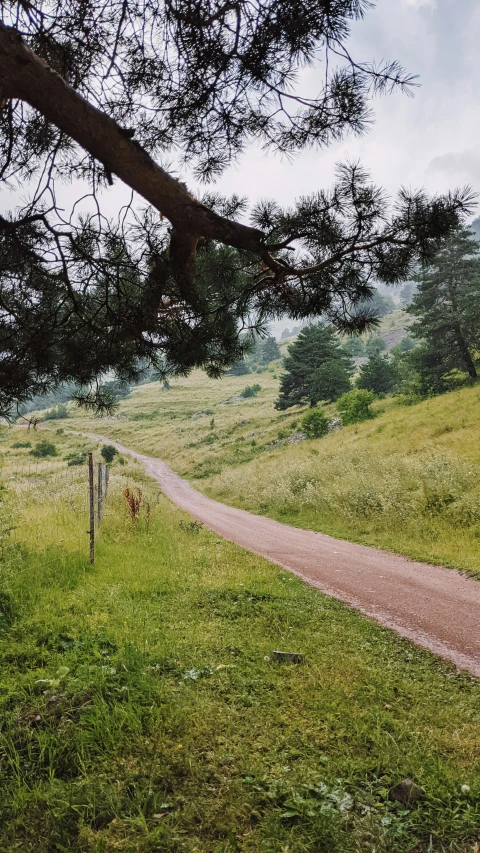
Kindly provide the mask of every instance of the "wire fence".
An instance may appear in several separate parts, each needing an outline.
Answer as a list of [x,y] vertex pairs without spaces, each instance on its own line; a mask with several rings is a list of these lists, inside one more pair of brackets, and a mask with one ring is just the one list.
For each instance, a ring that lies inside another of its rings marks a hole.
[[109,466],[103,462],[95,461],[91,452],[86,459],[66,465],[64,460],[54,459],[14,458],[4,455],[2,461],[2,485],[0,489],[0,558],[4,566],[12,560],[18,561],[17,554],[21,547],[41,551],[48,559],[48,552],[57,546],[66,551],[75,551],[89,555],[92,565],[95,559],[95,542],[104,514],[109,492]]

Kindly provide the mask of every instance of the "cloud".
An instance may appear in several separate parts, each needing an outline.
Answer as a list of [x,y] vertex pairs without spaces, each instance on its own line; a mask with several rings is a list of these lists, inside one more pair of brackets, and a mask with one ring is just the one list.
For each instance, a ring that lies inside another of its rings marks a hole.
[[480,151],[473,149],[457,152],[449,152],[434,158],[430,161],[427,171],[431,173],[447,175],[453,179],[459,179],[478,184],[480,180]]
[[421,7],[434,8],[436,4],[436,0],[405,0],[407,5],[419,8]]

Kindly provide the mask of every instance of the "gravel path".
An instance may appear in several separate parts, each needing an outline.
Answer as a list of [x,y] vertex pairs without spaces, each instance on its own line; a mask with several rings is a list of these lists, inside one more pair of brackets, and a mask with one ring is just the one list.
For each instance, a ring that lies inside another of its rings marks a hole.
[[407,558],[369,547],[338,540],[323,534],[300,529],[217,502],[198,492],[160,460],[137,453],[103,436],[90,436],[112,444],[122,452],[130,454],[145,464],[146,473],[158,482],[164,494],[176,504],[224,538],[281,566],[327,594],[345,602],[380,623],[480,678],[480,583],[452,570],[412,561]]

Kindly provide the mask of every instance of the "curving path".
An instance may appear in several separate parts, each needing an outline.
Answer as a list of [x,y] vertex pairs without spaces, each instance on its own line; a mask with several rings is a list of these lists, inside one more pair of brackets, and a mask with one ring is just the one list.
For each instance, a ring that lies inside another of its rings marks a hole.
[[345,602],[385,626],[451,662],[475,676],[480,677],[480,583],[452,570],[412,561],[407,558],[369,547],[335,539],[323,534],[297,528],[223,504],[205,496],[176,474],[162,461],[133,451],[116,442],[99,435],[89,436],[113,444],[122,452],[132,455],[145,465],[146,473],[156,480],[167,497],[224,538],[281,566],[327,594]]

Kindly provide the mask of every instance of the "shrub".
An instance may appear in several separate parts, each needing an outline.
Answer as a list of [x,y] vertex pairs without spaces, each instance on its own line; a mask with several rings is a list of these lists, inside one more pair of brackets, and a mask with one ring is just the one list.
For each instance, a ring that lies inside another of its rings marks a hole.
[[309,410],[302,419],[302,428],[308,438],[314,439],[326,435],[329,430],[329,422],[322,408],[316,407]]
[[54,444],[50,442],[46,439],[44,439],[36,444],[36,445],[30,452],[33,456],[38,458],[52,456],[57,456],[57,450]]
[[242,391],[240,396],[244,398],[249,398],[257,396],[261,389],[261,387],[258,383],[251,386],[248,386]]
[[16,443],[12,444],[12,449],[27,448],[31,448],[31,442],[14,442]]
[[77,451],[66,456],[65,459],[67,462],[68,467],[75,466],[79,466],[85,464],[87,457],[87,453],[84,451]]
[[352,424],[366,420],[373,417],[370,406],[376,396],[370,391],[362,389],[356,389],[341,396],[337,401],[337,408],[341,415],[342,421],[344,425]]
[[118,453],[117,449],[112,445],[103,445],[101,450],[101,454],[106,463],[111,463],[115,457]]
[[47,411],[43,416],[42,420],[45,421],[51,420],[64,419],[69,417],[67,406],[63,402],[55,407]]

